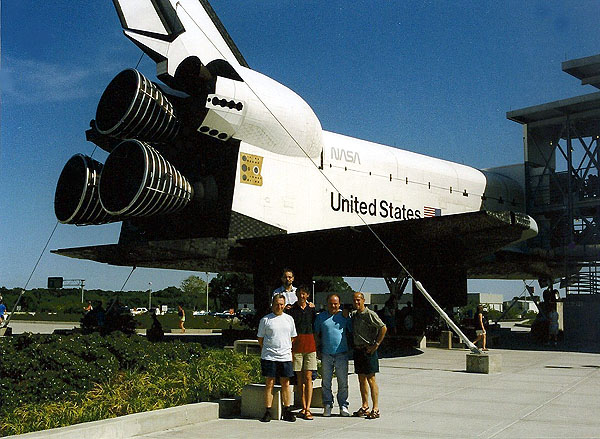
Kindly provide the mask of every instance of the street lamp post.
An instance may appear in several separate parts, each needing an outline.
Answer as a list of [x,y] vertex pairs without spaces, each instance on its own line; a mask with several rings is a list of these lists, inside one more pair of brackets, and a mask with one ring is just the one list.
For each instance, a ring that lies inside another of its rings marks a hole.
[[148,283],[149,287],[149,302],[148,311],[150,312],[152,308],[152,282],[150,282]]
[[207,314],[209,311],[208,292],[209,294],[208,288],[209,290],[209,277],[208,272],[205,272],[206,276],[206,310]]
[[315,298],[314,293],[315,293],[314,289],[315,291],[315,282],[316,281],[312,280],[312,301],[314,305]]

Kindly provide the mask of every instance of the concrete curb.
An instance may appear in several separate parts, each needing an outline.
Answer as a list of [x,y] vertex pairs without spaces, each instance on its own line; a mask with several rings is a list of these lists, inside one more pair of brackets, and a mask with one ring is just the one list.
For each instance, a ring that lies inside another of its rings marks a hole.
[[71,426],[11,436],[6,438],[23,439],[79,439],[83,438],[106,439],[128,439],[137,436],[205,421],[216,420],[219,416],[219,403],[204,402],[133,414],[115,418],[84,423]]

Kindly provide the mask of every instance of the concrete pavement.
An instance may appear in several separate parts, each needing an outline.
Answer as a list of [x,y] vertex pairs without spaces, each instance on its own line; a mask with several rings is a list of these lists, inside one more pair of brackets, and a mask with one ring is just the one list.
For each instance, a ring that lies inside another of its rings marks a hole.
[[[600,438],[600,354],[551,351],[501,350],[490,351],[503,356],[503,371],[492,375],[470,374],[465,372],[466,351],[429,348],[419,355],[383,359],[379,376],[381,419],[369,420],[360,418],[320,417],[320,410],[315,410],[315,421],[298,420],[294,423],[275,421],[265,424],[253,419],[223,419],[196,423],[141,435],[135,438],[243,438],[270,437],[319,438],[497,438]],[[356,375],[350,375],[350,409],[355,410],[361,405]]]
[[[499,438],[600,438],[600,345],[576,349],[561,344],[556,348],[531,344],[530,334],[516,334],[524,337],[505,337],[501,349],[492,349],[489,353],[503,356],[501,373],[487,375],[465,373],[467,350],[459,349],[446,350],[430,347],[422,351],[415,349],[380,361],[381,372],[377,377],[380,388],[381,418],[376,420],[358,418],[320,417],[321,410],[315,408],[313,421],[298,420],[294,423],[275,421],[264,424],[255,419],[217,419],[213,417],[188,416],[180,422],[175,416],[164,416],[162,411],[133,415],[122,421],[138,423],[138,430],[118,428],[125,438],[183,439],[203,437],[222,438],[292,437],[296,439],[309,438]],[[53,431],[53,438],[66,438],[79,428],[86,429],[84,436],[92,438],[115,437],[102,435],[103,429],[89,430],[89,423]],[[360,400],[356,375],[349,376],[351,412],[359,408]],[[48,431],[18,437],[48,437]],[[127,431],[139,431],[127,436]],[[100,425],[108,421],[96,421]]]
[[43,321],[29,321],[12,319],[9,324],[9,327],[12,328],[12,334],[16,335],[28,332],[36,334],[52,334],[56,330],[69,330],[80,326],[79,322],[65,322]]

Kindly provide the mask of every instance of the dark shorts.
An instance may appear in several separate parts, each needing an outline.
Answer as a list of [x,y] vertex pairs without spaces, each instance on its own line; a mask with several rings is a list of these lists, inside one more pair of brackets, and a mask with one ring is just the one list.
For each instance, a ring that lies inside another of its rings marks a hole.
[[363,349],[354,349],[353,355],[354,359],[354,369],[355,373],[367,375],[374,374],[379,372],[379,365],[377,351],[370,355]]
[[261,359],[261,372],[262,376],[269,377],[291,377],[295,376],[293,365],[292,361],[281,362]]

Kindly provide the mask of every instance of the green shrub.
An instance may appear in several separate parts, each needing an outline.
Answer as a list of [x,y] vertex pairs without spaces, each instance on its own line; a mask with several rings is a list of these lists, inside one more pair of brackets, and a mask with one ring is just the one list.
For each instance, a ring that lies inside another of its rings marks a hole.
[[[16,434],[58,427],[191,403],[213,400],[224,397],[239,396],[244,385],[260,380],[260,362],[258,357],[239,354],[232,351],[207,350],[190,361],[178,360],[153,363],[145,371],[133,370],[120,371],[109,380],[101,384],[95,384],[92,389],[84,393],[71,392],[68,399],[56,402],[31,402],[23,404],[11,411],[3,411],[0,426],[0,434],[5,435]],[[178,346],[176,355],[182,354],[185,350]]]
[[63,399],[73,392],[81,392],[91,389],[94,383],[108,380],[119,368],[119,360],[104,344],[105,340],[98,336],[79,336],[71,337],[51,335],[37,335],[27,334],[22,336],[4,339],[0,345],[0,377],[0,392],[3,396],[3,407],[12,407],[32,402]]

